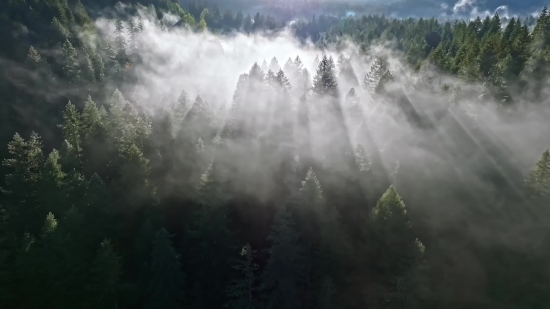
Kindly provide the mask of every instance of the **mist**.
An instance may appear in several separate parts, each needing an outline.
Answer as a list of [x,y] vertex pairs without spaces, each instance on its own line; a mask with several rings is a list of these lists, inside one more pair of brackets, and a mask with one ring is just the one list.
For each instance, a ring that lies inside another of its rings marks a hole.
[[[217,131],[221,134],[231,109],[239,80],[256,63],[261,66],[265,59],[268,66],[274,57],[278,60],[278,67],[272,70],[284,69],[287,59],[299,56],[309,73],[307,84],[311,84],[317,68],[313,60],[325,54],[336,61],[340,55],[350,58],[356,81],[339,80],[338,114],[341,109],[342,116],[336,115],[326,102],[332,100],[312,93],[310,88],[297,84],[298,77],[286,72],[293,88],[284,99],[293,109],[286,115],[296,128],[300,97],[305,96],[310,115],[308,132],[296,130],[290,143],[290,153],[274,152],[268,162],[250,153],[235,151],[240,148],[255,149],[236,142],[214,156],[233,162],[240,174],[227,175],[239,179],[242,189],[265,200],[272,198],[275,185],[273,177],[279,170],[286,156],[300,156],[299,145],[309,145],[315,159],[320,162],[336,147],[355,147],[361,143],[371,159],[379,162],[376,182],[386,183],[397,167],[398,171],[394,182],[413,206],[430,214],[429,224],[440,226],[461,221],[456,212],[466,212],[464,205],[446,206],[436,209],[422,209],[425,199],[433,197],[433,203],[446,203],[449,196],[455,195],[457,187],[466,186],[476,187],[477,192],[470,192],[475,200],[481,192],[494,192],[496,185],[480,170],[488,168],[496,170],[511,193],[517,193],[528,170],[550,143],[547,103],[533,103],[518,97],[514,108],[503,108],[478,87],[425,68],[420,74],[412,71],[400,60],[404,57],[382,42],[371,49],[370,55],[359,55],[359,48],[349,41],[337,49],[318,50],[311,42],[302,43],[294,37],[289,29],[276,33],[216,35],[207,32],[199,33],[183,28],[162,29],[144,15],[145,29],[136,41],[143,61],[134,68],[139,83],[124,85],[130,100],[153,115],[170,108],[184,89],[192,100],[199,95],[218,118]],[[281,100],[276,92],[264,90],[263,86],[247,92],[246,106],[240,106],[243,121],[259,120],[261,124],[251,125],[252,140],[241,143],[260,143],[267,134],[272,141],[285,139],[274,135],[273,127],[288,120],[274,114],[272,106]],[[360,86],[376,55],[388,58],[395,81],[388,86],[388,95],[376,95]],[[100,19],[95,23],[104,35],[113,34],[113,20]],[[344,161],[326,161],[324,166],[333,170],[346,169]],[[358,96],[353,101],[345,98],[352,87]],[[443,82],[452,88],[447,93],[437,90]]]

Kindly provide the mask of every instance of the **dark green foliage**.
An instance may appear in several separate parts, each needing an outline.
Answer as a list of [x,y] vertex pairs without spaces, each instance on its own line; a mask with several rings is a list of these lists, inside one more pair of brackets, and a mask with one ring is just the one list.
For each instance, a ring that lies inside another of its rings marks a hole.
[[106,239],[100,244],[96,257],[92,263],[90,285],[89,283],[88,290],[93,297],[90,301],[90,308],[117,308],[119,301],[122,288],[122,262],[120,257],[114,252],[113,247],[110,241]]
[[300,242],[299,235],[294,226],[294,221],[290,212],[287,211],[286,207],[281,206],[275,215],[270,233],[267,239],[272,245],[268,251],[269,258],[262,274],[261,281],[261,288],[265,295],[266,299],[266,306],[269,308],[301,308],[301,303],[302,293],[307,285],[307,266],[306,249]]
[[529,176],[526,180],[526,184],[531,196],[536,197],[550,197],[550,154],[549,150],[546,150],[541,157],[532,170]]
[[235,280],[230,283],[227,288],[227,294],[230,300],[229,303],[229,308],[242,309],[252,309],[257,307],[256,292],[256,277],[254,272],[258,270],[259,266],[253,262],[256,256],[256,251],[252,249],[248,243],[242,249],[240,253],[241,259],[235,261],[234,269],[240,272],[240,279]]
[[339,95],[338,90],[338,85],[335,65],[332,57],[327,57],[327,55],[324,55],[322,60],[319,63],[316,74],[313,80],[313,87],[317,95],[324,96],[328,95],[329,96],[336,97]]
[[171,235],[162,227],[154,236],[152,240],[152,246],[149,280],[147,308],[178,308],[183,298],[184,277],[178,255],[172,245]]
[[81,71],[80,66],[78,62],[78,55],[76,50],[70,42],[69,40],[65,40],[65,42],[63,45],[63,69],[64,75],[68,82],[72,84],[78,84],[81,79]]

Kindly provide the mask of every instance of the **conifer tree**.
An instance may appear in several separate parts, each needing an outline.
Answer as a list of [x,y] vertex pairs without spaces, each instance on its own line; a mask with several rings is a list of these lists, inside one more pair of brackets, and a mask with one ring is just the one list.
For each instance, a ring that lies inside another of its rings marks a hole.
[[228,210],[225,204],[227,197],[221,189],[221,185],[217,182],[212,163],[201,177],[196,198],[200,207],[193,213],[193,219],[187,230],[181,246],[186,262],[193,271],[191,273],[194,284],[193,292],[194,300],[194,306],[205,306],[209,303],[217,301],[217,297],[205,298],[204,289],[208,286],[211,291],[223,292],[223,285],[220,285],[225,266],[227,262],[226,257],[232,248],[231,234],[228,229]]
[[81,79],[81,71],[80,66],[78,62],[78,55],[76,50],[70,42],[66,38],[63,48],[63,72],[69,83],[74,84],[78,84]]
[[82,51],[83,56],[82,57],[82,61],[80,65],[82,69],[82,77],[85,81],[90,82],[94,82],[96,79],[96,74],[94,70],[94,66],[91,58],[87,51],[84,48]]
[[148,299],[146,307],[150,309],[172,309],[179,308],[183,299],[184,277],[179,260],[179,256],[174,249],[172,243],[172,236],[162,227],[154,236],[152,243],[152,247],[149,278]]
[[97,82],[101,82],[104,80],[105,76],[105,68],[102,56],[98,53],[96,53],[90,57],[91,60],[95,76],[95,80],[99,81]]
[[358,86],[359,84],[353,68],[350,59],[345,57],[341,55],[338,60],[338,79],[345,82],[349,85],[354,86]]
[[297,70],[298,74],[301,74],[304,69],[304,66],[302,61],[299,56],[297,56],[294,61],[294,64]]
[[36,70],[40,69],[42,63],[42,59],[40,55],[36,49],[31,45],[28,52],[27,57],[25,62],[29,66],[31,70]]
[[82,118],[81,114],[77,111],[75,106],[69,101],[63,113],[63,124],[59,126],[62,129],[64,137],[74,148],[75,153],[74,155],[79,158],[82,150],[81,143],[82,145],[80,133],[82,129]]
[[235,261],[234,269],[240,272],[242,278],[231,281],[227,288],[227,295],[230,299],[229,304],[229,308],[242,309],[251,309],[256,308],[257,304],[255,293],[256,289],[256,277],[254,273],[258,270],[259,266],[253,262],[256,255],[256,251],[252,249],[250,245],[246,244],[241,250],[240,254],[242,259]]
[[117,20],[115,23],[115,31],[116,35],[115,40],[115,46],[116,58],[117,60],[120,65],[124,65],[126,63],[127,59],[127,44],[126,39],[124,33],[124,26],[121,20]]
[[306,249],[300,242],[299,235],[294,226],[294,221],[290,212],[288,212],[285,206],[281,206],[275,215],[270,234],[267,239],[272,244],[268,251],[269,258],[265,267],[262,273],[261,282],[261,288],[264,293],[268,308],[301,308],[301,294],[303,290],[308,283]]
[[282,69],[281,68],[275,56],[271,61],[269,65],[269,70],[273,72],[277,72]]
[[412,228],[408,219],[404,203],[393,185],[383,194],[373,210],[374,227],[380,255],[385,258],[379,261],[380,265],[390,277],[398,277],[407,273],[418,261],[424,249],[421,243],[412,235]]
[[369,158],[369,157],[364,148],[361,144],[358,144],[355,149],[354,151],[356,160],[356,163],[360,172],[366,172],[370,170],[370,165],[371,167],[372,163]]
[[282,70],[279,70],[277,74],[276,75],[276,80],[279,86],[283,89],[287,91],[289,91],[292,87],[289,80],[288,79],[285,74]]
[[337,81],[335,68],[333,60],[325,55],[319,64],[316,75],[313,80],[313,88],[316,94],[322,96],[326,96],[337,97],[339,93],[338,92],[338,85]]
[[36,220],[42,220],[35,211],[37,204],[38,206],[37,195],[38,186],[41,176],[41,171],[44,160],[42,150],[42,143],[40,138],[34,131],[27,142],[20,135],[16,133],[12,140],[8,145],[8,152],[10,157],[3,160],[2,164],[6,170],[5,179],[5,185],[0,189],[6,198],[7,208],[10,215],[9,222],[16,235],[21,235],[25,230],[33,232],[37,230]]
[[70,209],[70,205],[67,205],[66,197],[63,193],[63,188],[66,175],[61,169],[61,166],[59,162],[60,157],[58,152],[54,149],[47,158],[41,171],[41,177],[38,190],[38,198],[40,203],[41,217],[45,216],[48,212],[52,212],[60,216]]
[[550,151],[546,150],[531,171],[529,176],[525,181],[529,192],[532,197],[550,197]]
[[380,57],[376,57],[372,65],[371,66],[370,71],[366,75],[363,82],[363,86],[370,91],[374,93],[380,93],[380,91],[383,91],[385,83],[393,78],[390,73],[386,59]]
[[123,287],[122,282],[122,259],[115,253],[111,243],[108,239],[104,239],[101,243],[96,256],[92,263],[90,284],[88,286],[88,291],[91,296],[89,306],[92,308],[117,308],[120,301],[120,294]]

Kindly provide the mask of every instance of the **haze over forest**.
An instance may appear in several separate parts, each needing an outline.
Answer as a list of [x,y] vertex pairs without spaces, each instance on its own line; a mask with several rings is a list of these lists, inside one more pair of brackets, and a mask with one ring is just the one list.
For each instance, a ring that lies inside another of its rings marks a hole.
[[149,308],[321,309],[446,308],[546,308],[550,300],[550,71],[550,13],[541,1],[393,1],[215,1],[133,0],[122,3],[112,0],[12,0],[0,2],[0,182],[0,308]]

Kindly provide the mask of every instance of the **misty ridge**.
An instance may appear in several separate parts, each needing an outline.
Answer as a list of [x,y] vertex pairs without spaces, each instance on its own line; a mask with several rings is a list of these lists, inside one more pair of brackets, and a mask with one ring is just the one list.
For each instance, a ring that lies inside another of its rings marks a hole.
[[0,44],[0,140],[8,145],[1,151],[0,214],[0,308],[287,308],[544,308],[550,300],[549,202],[550,198],[550,85],[550,14],[545,7],[538,17],[501,19],[498,14],[467,20],[399,19],[375,15],[342,18],[326,15],[284,23],[260,12],[253,15],[195,3],[183,7],[172,1],[134,1],[124,4],[51,0],[34,2],[14,1],[0,7]]

